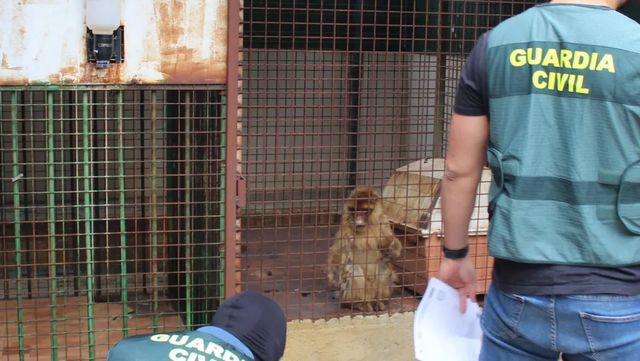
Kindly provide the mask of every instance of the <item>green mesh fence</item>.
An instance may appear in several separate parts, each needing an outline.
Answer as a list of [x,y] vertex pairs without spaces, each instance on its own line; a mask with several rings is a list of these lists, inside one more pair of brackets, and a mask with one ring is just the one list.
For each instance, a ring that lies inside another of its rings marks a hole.
[[208,322],[223,296],[223,262],[222,255],[224,227],[225,98],[221,89],[213,87],[189,88],[153,87],[120,88],[116,87],[6,87],[0,89],[0,360],[104,360],[108,348],[123,337],[155,331],[189,329]]

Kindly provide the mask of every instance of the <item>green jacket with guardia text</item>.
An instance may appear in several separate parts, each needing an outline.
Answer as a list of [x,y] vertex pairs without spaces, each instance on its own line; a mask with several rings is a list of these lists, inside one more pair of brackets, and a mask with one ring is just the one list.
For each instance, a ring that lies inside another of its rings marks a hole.
[[488,159],[494,178],[490,194],[490,214],[489,247],[492,256],[527,263],[576,264],[603,266],[619,266],[640,263],[640,24],[607,7],[569,4],[543,4],[535,7],[500,24],[489,33],[486,53],[490,120],[490,136]]

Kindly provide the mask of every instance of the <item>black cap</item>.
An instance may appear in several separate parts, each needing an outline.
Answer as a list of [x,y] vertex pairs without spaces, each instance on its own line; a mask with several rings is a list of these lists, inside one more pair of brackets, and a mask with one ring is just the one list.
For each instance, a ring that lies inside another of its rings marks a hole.
[[286,340],[286,319],[282,310],[279,305],[269,298],[259,293],[252,291],[244,291],[226,300],[215,313],[212,321],[212,325],[223,329],[235,336],[252,351],[257,361],[279,361],[284,352]]

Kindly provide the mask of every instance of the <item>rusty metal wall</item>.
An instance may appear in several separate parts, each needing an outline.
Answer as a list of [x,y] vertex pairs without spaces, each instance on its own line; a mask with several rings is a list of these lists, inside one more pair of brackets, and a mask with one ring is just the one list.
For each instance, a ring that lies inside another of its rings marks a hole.
[[[354,0],[347,1],[245,0],[241,9],[242,16],[240,135],[240,169],[246,181],[246,206],[239,210],[241,225],[240,288],[259,289],[280,302],[290,319],[312,319],[361,314],[359,310],[341,305],[335,293],[327,288],[327,252],[338,228],[343,204],[354,186],[370,185],[382,193],[390,179],[404,166],[423,159],[442,158],[445,152],[447,126],[460,69],[475,40],[494,25],[540,1],[489,1],[445,0],[410,1]],[[395,266],[399,276],[386,312],[400,312],[414,309],[420,292],[440,257],[434,228],[428,222],[418,234],[409,234],[407,229],[395,233],[404,244],[405,250]],[[479,226],[473,234],[476,266],[486,276],[482,288],[487,284],[490,265]],[[421,170],[420,179],[437,179],[437,168]],[[416,184],[405,183],[405,188],[421,188],[419,179]],[[411,204],[416,196],[407,193],[404,200]]]
[[0,65],[0,85],[56,84],[60,85],[85,84],[226,84],[227,40],[227,0],[122,0],[122,10],[121,23],[124,27],[124,45],[125,61],[121,64],[112,64],[108,69],[102,70],[87,62],[86,43],[85,0],[24,0],[20,1],[4,1],[0,3]]

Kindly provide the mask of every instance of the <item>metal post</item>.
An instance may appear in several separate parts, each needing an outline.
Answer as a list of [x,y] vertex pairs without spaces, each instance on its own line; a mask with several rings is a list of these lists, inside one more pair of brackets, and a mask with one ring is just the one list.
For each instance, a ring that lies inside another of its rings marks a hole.
[[358,51],[357,53],[350,53],[348,56],[348,96],[349,100],[348,107],[349,131],[348,129],[349,139],[349,185],[354,186],[357,184],[358,160],[359,128],[360,84],[362,72],[362,53]]
[[185,173],[184,205],[185,225],[184,241],[185,249],[185,278],[186,318],[185,325],[187,330],[191,330],[193,322],[192,312],[193,300],[192,301],[193,294],[192,290],[193,278],[192,252],[191,207],[191,167],[192,163],[191,156],[191,100],[191,91],[185,92],[185,115],[184,119],[185,125],[185,157],[184,161]]
[[151,138],[152,145],[151,154],[152,158],[151,171],[151,239],[152,243],[151,254],[151,260],[152,264],[151,268],[152,296],[152,311],[153,315],[152,326],[153,332],[158,332],[159,327],[158,306],[158,238],[158,207],[157,198],[158,194],[157,183],[157,167],[158,161],[157,156],[157,93],[154,89],[152,93],[151,126]]
[[[227,209],[226,188],[226,168],[224,165],[226,162],[226,150],[227,144],[226,139],[227,123],[227,97],[222,95],[221,100],[220,135],[220,158],[219,176],[220,194],[219,198],[221,203],[220,205],[219,238],[220,242],[225,242],[226,220]],[[225,277],[227,268],[226,265],[225,248],[221,248],[220,255],[220,262],[221,262],[218,282],[219,286],[218,297],[225,295]]]
[[[91,176],[92,190],[91,194],[92,210],[92,227],[95,232],[95,225],[102,226],[98,221],[101,218],[100,213],[100,201],[103,192],[100,191],[100,177],[94,176],[100,174],[99,165],[99,161],[98,132],[96,131],[98,122],[98,91],[95,90],[90,93],[90,114],[91,154],[93,160],[90,164],[92,177]],[[94,272],[95,292],[98,300],[103,299],[103,294],[106,288],[103,282],[107,273],[106,266],[106,257],[105,252],[107,244],[105,235],[106,229],[99,228],[95,235],[92,231],[92,250],[94,254],[93,262]],[[105,226],[107,222],[105,219]]]
[[93,216],[91,200],[92,193],[90,150],[89,104],[89,91],[82,91],[82,119],[83,129],[82,133],[83,145],[83,170],[84,192],[85,241],[86,253],[87,275],[87,323],[89,360],[95,360],[94,307],[94,260],[93,227]]
[[445,156],[445,124],[449,120],[445,118],[446,114],[446,92],[447,70],[446,63],[447,59],[444,34],[449,29],[444,27],[446,23],[445,18],[451,15],[445,15],[444,9],[446,5],[444,0],[439,0],[439,7],[440,10],[439,15],[437,37],[436,71],[435,106],[434,124],[433,147],[433,158],[440,158]]
[[122,313],[122,337],[125,338],[128,336],[128,309],[127,254],[126,221],[126,211],[124,157],[124,139],[123,116],[123,92],[118,90],[117,98],[118,106],[117,110],[118,128],[118,180],[120,200],[120,246],[121,268],[121,291]]
[[[29,122],[31,129],[27,131],[27,123],[26,119],[34,119],[32,106],[26,107],[25,93],[23,90],[20,95],[22,105],[20,110],[21,116],[20,127],[21,125],[22,153],[23,164],[22,167],[22,173],[26,175],[30,173],[28,170],[28,164],[31,164],[33,169],[34,159],[33,152],[33,121]],[[27,277],[26,281],[27,285],[27,296],[30,300],[33,295],[33,282],[37,276],[37,271],[35,267],[36,263],[32,259],[32,255],[35,259],[35,248],[36,242],[31,242],[25,241],[25,247],[24,254]],[[27,206],[29,203],[29,195],[33,195],[35,187],[35,177],[31,177],[31,181],[24,180],[22,196],[23,204],[25,205],[23,215],[27,225],[34,219],[34,208]],[[27,114],[27,109],[31,110],[31,114]],[[18,102],[16,97],[16,108]],[[31,143],[31,148],[27,145]],[[32,98],[30,103],[33,104]],[[32,149],[30,153],[28,149]],[[34,96],[31,93],[31,98]],[[34,202],[32,197],[32,204]],[[28,249],[30,245],[31,250]]]
[[23,312],[22,301],[22,270],[21,255],[22,251],[21,246],[21,216],[20,193],[20,180],[22,176],[20,172],[19,159],[18,130],[17,92],[11,93],[12,144],[13,178],[12,177],[13,187],[14,217],[14,228],[16,259],[16,268],[17,272],[16,279],[17,297],[16,301],[17,305],[18,341],[19,360],[24,361],[25,357],[24,332]]
[[[140,184],[140,196],[139,201],[145,203],[146,201],[146,192],[147,188],[146,183],[146,174],[145,153],[146,147],[145,140],[147,135],[145,131],[146,116],[145,107],[145,91],[143,90],[139,92],[140,96],[139,105],[139,139],[140,145],[139,150]],[[143,295],[148,295],[148,274],[149,266],[147,262],[149,251],[147,247],[143,245],[141,255],[143,260],[140,264],[141,266],[143,290]],[[142,207],[140,216],[143,220],[147,221],[147,206]],[[136,259],[136,272],[139,272],[137,268],[140,261]],[[140,257],[137,248],[135,252],[136,257]],[[136,241],[136,249],[139,243]],[[138,238],[139,234],[134,237]]]
[[[2,267],[3,288],[4,298],[6,300],[8,300],[10,296],[9,291],[9,272],[8,267]],[[5,190],[5,182],[0,182],[0,205],[4,206],[6,203],[8,206],[8,201],[4,199],[6,194],[7,196],[9,192]],[[0,214],[1,215],[0,222],[3,224],[2,229],[3,234],[6,234],[6,228],[8,214],[3,210]],[[4,92],[0,91],[0,124],[4,123],[3,122],[3,104],[2,97],[3,93]],[[8,252],[4,252],[2,256],[2,261],[4,265],[9,264],[8,257]],[[1,163],[4,169],[5,164],[4,153],[0,151],[0,165]]]
[[79,296],[81,267],[80,263],[81,239],[79,234],[80,224],[80,205],[79,158],[79,137],[77,136],[79,123],[78,118],[78,96],[77,92],[69,93],[68,102],[68,113],[71,120],[69,130],[69,160],[72,165],[70,179],[70,189],[73,195],[71,201],[73,205],[71,208],[72,230],[72,250],[71,252],[74,296]]
[[[67,206],[65,203],[66,191],[67,191],[66,182],[67,181],[65,169],[67,164],[65,161],[65,138],[64,115],[64,94],[62,91],[58,91],[60,98],[58,123],[60,127],[59,137],[60,141],[59,151],[60,176],[57,178],[61,193],[59,199],[59,203],[55,206],[60,209],[62,213],[62,221],[68,220],[66,216]],[[62,262],[62,270],[61,272],[65,280],[68,275],[68,264],[70,264],[68,257],[68,247],[67,242],[68,236],[67,221],[61,224],[60,238]],[[66,294],[66,283],[65,281],[64,289],[61,294]]]
[[57,313],[57,297],[58,289],[56,272],[56,251],[57,247],[56,243],[56,217],[55,184],[54,122],[54,100],[52,92],[47,92],[47,99],[47,175],[48,185],[47,190],[48,198],[47,202],[49,235],[48,236],[49,288],[49,292],[51,319],[51,357],[53,361],[58,359]]
[[225,297],[232,297],[236,292],[236,214],[236,194],[237,156],[238,96],[239,36],[239,18],[240,14],[239,1],[228,1],[228,18],[227,77],[227,89],[228,97],[227,108],[226,149],[225,210],[225,275]]
[[348,97],[348,111],[349,127],[348,131],[349,137],[349,185],[354,186],[357,184],[358,163],[358,150],[360,133],[359,124],[360,90],[361,84],[363,62],[362,43],[362,24],[363,2],[359,0],[350,1],[354,6],[359,4],[359,8],[349,14],[349,23],[348,62],[347,67],[348,87],[347,91]]
[[181,170],[179,161],[181,157],[179,146],[180,142],[178,138],[179,130],[179,112],[180,94],[177,90],[165,91],[165,106],[164,110],[165,120],[166,148],[165,146],[166,171],[166,203],[165,214],[167,221],[168,232],[166,241],[168,258],[167,262],[168,274],[168,296],[176,301],[178,311],[182,314],[183,308],[182,279],[180,241],[182,238],[182,229],[179,205],[180,199],[178,193],[178,189],[180,181]]

